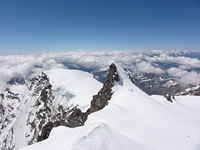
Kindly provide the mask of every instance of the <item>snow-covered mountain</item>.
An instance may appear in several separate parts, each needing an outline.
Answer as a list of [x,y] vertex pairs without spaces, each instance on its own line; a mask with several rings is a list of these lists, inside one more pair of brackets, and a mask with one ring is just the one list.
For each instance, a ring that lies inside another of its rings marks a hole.
[[92,74],[78,70],[60,69],[53,69],[45,71],[38,76],[33,78],[24,85],[10,85],[10,88],[0,94],[0,129],[0,140],[1,150],[5,150],[9,149],[16,150],[22,148],[19,150],[40,150],[44,149],[73,150],[103,149],[108,150],[117,149],[158,150],[162,149],[165,150],[198,150],[200,147],[200,98],[196,96],[177,96],[170,102],[166,100],[163,96],[149,96],[132,83],[130,78],[130,74],[126,72],[117,64],[112,64],[109,68],[104,84],[97,81]]

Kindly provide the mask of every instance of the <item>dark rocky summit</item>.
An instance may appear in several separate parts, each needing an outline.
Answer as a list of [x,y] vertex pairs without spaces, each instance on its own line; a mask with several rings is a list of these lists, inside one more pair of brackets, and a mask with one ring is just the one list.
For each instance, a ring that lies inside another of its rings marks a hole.
[[115,64],[111,64],[109,68],[109,71],[107,75],[105,83],[104,83],[102,88],[101,89],[98,93],[98,94],[93,96],[93,100],[91,101],[91,105],[89,109],[87,111],[88,115],[89,114],[96,111],[103,109],[108,103],[109,99],[110,100],[113,93],[112,90],[113,85],[114,87],[114,82],[119,82],[119,76],[117,72],[117,68],[116,68]]
[[71,127],[75,127],[84,125],[84,124],[87,119],[88,115],[92,113],[102,109],[107,105],[109,100],[110,100],[113,93],[112,88],[114,85],[114,83],[119,81],[119,76],[117,72],[117,69],[114,63],[110,65],[108,73],[106,79],[105,83],[104,83],[102,88],[100,90],[97,95],[94,95],[92,101],[91,100],[91,105],[86,112],[82,112],[80,109],[76,108],[73,111],[71,115],[67,118],[68,122],[68,124],[67,126]]

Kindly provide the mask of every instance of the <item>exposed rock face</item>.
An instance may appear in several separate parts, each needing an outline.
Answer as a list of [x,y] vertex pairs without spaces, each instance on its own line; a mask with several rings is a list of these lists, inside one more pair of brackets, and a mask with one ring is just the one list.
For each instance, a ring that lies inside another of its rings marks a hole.
[[0,95],[1,100],[2,99],[4,99],[4,94],[2,92]]
[[115,65],[116,64],[111,64],[109,70],[108,74],[107,75],[106,80],[102,88],[98,93],[98,94],[93,96],[93,100],[91,101],[91,105],[89,109],[87,111],[88,115],[89,114],[96,111],[100,110],[105,107],[108,103],[109,99],[110,100],[113,93],[112,92],[112,87],[114,86],[114,82],[118,82],[119,81],[119,77],[117,73],[117,69]]
[[11,126],[15,123],[16,117],[19,113],[19,100],[18,94],[13,93],[9,91],[7,91],[5,92],[0,94],[1,95],[0,98],[0,135],[1,137],[0,142],[0,146],[2,150],[12,149],[14,148],[13,141],[13,134],[14,136],[13,130],[13,126]]
[[29,137],[28,142],[29,145],[38,141],[38,139],[43,139],[43,136],[47,136],[43,134],[42,134],[44,129],[43,129],[48,123],[53,121],[53,116],[55,113],[53,107],[54,109],[53,102],[54,96],[53,96],[51,87],[52,87],[49,82],[49,80],[46,74],[42,73],[42,75],[36,78],[33,78],[28,86],[29,90],[32,91],[30,96],[34,96],[33,109],[29,113],[27,124],[31,129],[33,133],[34,131],[34,137],[27,135],[25,136]]
[[109,68],[109,71],[107,75],[106,80],[101,89],[98,93],[98,94],[93,96],[93,98],[91,102],[91,106],[90,107],[85,113],[80,110],[81,109],[75,108],[73,112],[68,118],[68,126],[71,127],[75,127],[84,125],[84,124],[87,119],[88,115],[92,113],[102,109],[107,105],[109,100],[110,100],[113,93],[112,90],[113,85],[114,87],[114,83],[119,81],[119,77],[117,73],[117,69],[115,65],[116,64],[111,64]]
[[31,129],[34,133],[34,136],[29,140],[29,144],[44,140],[44,139],[48,138],[49,135],[53,127],[56,127],[61,125],[70,127],[74,127],[82,125],[88,117],[80,117],[84,119],[82,121],[79,116],[80,115],[82,116],[76,107],[65,106],[59,105],[58,104],[54,102],[55,98],[53,95],[52,91],[52,87],[50,83],[49,84],[49,79],[46,74],[42,73],[42,75],[37,78],[33,78],[29,86],[28,86],[30,91],[35,91],[31,94],[37,97],[34,107],[36,107],[33,111],[33,112],[28,113],[32,116],[36,116],[31,120],[27,120],[27,125],[31,125]]
[[87,113],[83,113],[80,109],[76,108],[72,111],[74,112],[68,117],[68,126],[71,127],[76,127],[84,125],[84,124],[87,119],[88,115]]
[[0,95],[0,137],[0,141],[1,149],[4,150],[10,149],[14,150],[19,148],[23,143],[23,146],[29,145],[35,143],[48,137],[50,132],[53,127],[58,126],[64,124],[65,117],[67,114],[64,109],[54,104],[54,97],[52,91],[52,87],[49,82],[49,80],[45,73],[42,73],[41,75],[32,79],[24,88],[25,90],[23,95],[16,94],[8,90]]
[[2,104],[0,104],[0,117],[4,116],[5,111]]

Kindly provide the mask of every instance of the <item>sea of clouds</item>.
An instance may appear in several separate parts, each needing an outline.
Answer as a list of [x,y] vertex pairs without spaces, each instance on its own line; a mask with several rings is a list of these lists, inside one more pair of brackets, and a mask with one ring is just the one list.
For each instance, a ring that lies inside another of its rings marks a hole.
[[65,64],[71,64],[81,66],[87,68],[101,68],[107,67],[113,62],[117,63],[126,69],[130,69],[133,73],[148,73],[167,74],[176,78],[177,82],[184,84],[200,84],[200,51],[165,51],[154,50],[150,51],[82,51],[51,53],[42,53],[22,55],[14,55],[0,56],[0,91],[6,88],[8,81],[14,77],[21,77],[26,79],[30,79],[35,76],[39,74],[43,71],[56,68],[67,68]]

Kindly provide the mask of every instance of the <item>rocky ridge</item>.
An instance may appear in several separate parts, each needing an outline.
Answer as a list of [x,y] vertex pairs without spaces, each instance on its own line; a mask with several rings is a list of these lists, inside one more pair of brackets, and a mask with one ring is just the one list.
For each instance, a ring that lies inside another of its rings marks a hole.
[[113,93],[112,88],[113,87],[115,82],[119,82],[119,77],[117,71],[117,69],[114,63],[110,65],[108,73],[106,77],[106,80],[103,86],[100,90],[97,95],[94,95],[92,100],[91,103],[90,107],[86,112],[82,112],[80,109],[76,108],[74,110],[72,114],[70,115],[68,120],[70,128],[71,127],[75,127],[79,126],[84,125],[84,124],[87,119],[88,115],[99,110],[103,109],[108,103]]

